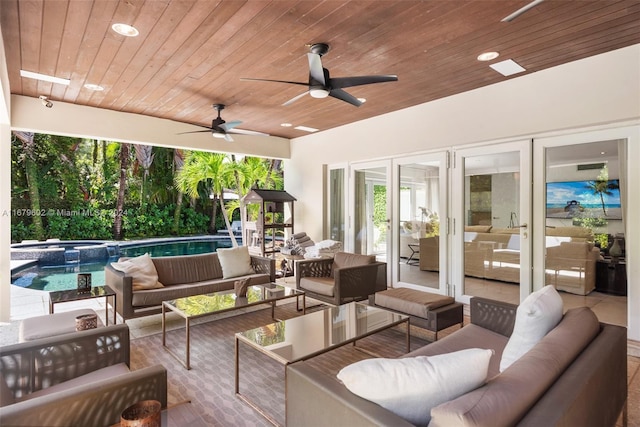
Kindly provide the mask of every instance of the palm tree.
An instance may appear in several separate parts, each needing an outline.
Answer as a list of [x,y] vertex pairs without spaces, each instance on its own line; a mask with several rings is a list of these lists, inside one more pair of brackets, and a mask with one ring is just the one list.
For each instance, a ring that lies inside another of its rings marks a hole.
[[219,201],[225,224],[231,238],[233,246],[238,246],[233,234],[227,213],[225,208],[223,195],[224,189],[229,187],[228,183],[232,182],[233,174],[226,154],[192,151],[187,153],[182,170],[176,176],[175,183],[178,190],[184,192],[194,199],[200,197],[199,188],[203,183],[213,196],[212,223],[215,228],[215,219],[217,212],[217,207],[216,202]]
[[145,197],[146,181],[149,174],[149,170],[153,162],[155,155],[153,152],[153,147],[150,145],[135,144],[135,148],[136,158],[138,163],[142,166],[143,170],[143,176],[141,184],[140,199],[141,207],[144,202]]
[[127,179],[127,171],[129,163],[130,144],[124,142],[120,147],[120,164],[119,183],[115,214],[113,231],[114,231],[114,240],[122,240],[123,236],[122,229],[122,222],[125,203],[125,194]]
[[588,183],[587,188],[591,190],[595,195],[599,195],[604,216],[608,215],[607,214],[606,209],[606,204],[604,200],[604,195],[609,196],[613,194],[612,191],[613,190],[619,189],[619,180],[598,179]]
[[[176,207],[174,213],[174,223],[172,228],[174,234],[178,234],[180,222],[180,218],[182,207],[183,191],[178,190],[176,201]],[[173,152],[174,174],[179,174],[183,167],[184,163],[184,151],[180,149],[175,149]]]

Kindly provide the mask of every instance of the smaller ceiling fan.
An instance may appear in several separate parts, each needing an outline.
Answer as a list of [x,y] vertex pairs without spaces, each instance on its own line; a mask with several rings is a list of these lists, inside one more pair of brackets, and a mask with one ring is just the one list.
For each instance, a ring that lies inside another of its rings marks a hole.
[[397,75],[375,75],[331,78],[328,69],[324,68],[321,61],[321,57],[329,51],[329,45],[325,43],[316,43],[309,46],[311,51],[308,54],[309,72],[308,83],[278,80],[247,78],[241,78],[241,80],[248,81],[262,81],[307,86],[308,90],[286,102],[282,105],[286,106],[291,104],[308,93],[312,98],[323,98],[330,96],[346,102],[357,107],[359,107],[364,102],[343,90],[345,88],[376,83],[389,82],[398,80]]
[[221,111],[225,108],[225,104],[213,104],[212,106],[218,113],[217,117],[212,120],[211,127],[206,127],[205,130],[186,132],[178,133],[183,134],[207,132],[211,132],[214,138],[223,138],[227,141],[231,142],[234,140],[229,133],[264,136],[268,136],[268,134],[249,130],[239,129],[235,128],[243,122],[239,121],[235,121],[227,122],[221,118]]

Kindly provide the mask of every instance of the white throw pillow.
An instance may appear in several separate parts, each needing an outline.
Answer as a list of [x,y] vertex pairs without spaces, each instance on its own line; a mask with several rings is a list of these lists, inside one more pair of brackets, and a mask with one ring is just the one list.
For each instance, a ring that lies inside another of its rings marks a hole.
[[132,277],[132,287],[134,291],[141,290],[162,288],[163,284],[158,281],[158,275],[154,264],[148,253],[140,256],[121,261],[110,263],[114,268]]
[[374,402],[417,426],[426,426],[429,422],[431,408],[460,396],[479,387],[485,383],[487,377],[489,362],[494,351],[476,348],[433,356],[422,356],[393,359],[380,358],[364,360],[347,366],[336,375],[351,392],[363,398]]
[[531,294],[521,303],[517,309],[515,323],[513,332],[503,352],[500,367],[501,372],[505,370],[513,363],[533,347],[551,330],[559,323],[563,315],[563,303],[562,299],[556,290],[552,285],[548,285]]
[[248,251],[248,247],[244,246],[240,246],[235,248],[223,248],[217,250],[218,257],[223,273],[223,279],[231,278],[256,273],[251,265],[251,259]]

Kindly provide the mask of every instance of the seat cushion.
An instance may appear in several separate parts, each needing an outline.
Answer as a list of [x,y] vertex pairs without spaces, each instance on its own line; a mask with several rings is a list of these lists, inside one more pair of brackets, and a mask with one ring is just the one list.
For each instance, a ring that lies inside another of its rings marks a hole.
[[456,302],[453,297],[440,295],[408,288],[394,288],[375,293],[375,304],[393,310],[423,318],[427,318],[427,312]]
[[335,283],[332,278],[320,277],[305,277],[300,279],[300,287],[304,290],[322,295],[333,297],[335,294]]
[[[23,342],[53,336],[74,332],[76,331],[75,317],[82,315],[96,314],[94,310],[90,309],[79,309],[75,310],[28,318],[22,320],[19,325],[19,342]],[[98,327],[103,325],[98,315]]]
[[68,390],[74,387],[94,383],[129,373],[130,371],[128,367],[125,363],[119,363],[86,374],[61,383],[56,384],[54,385],[20,397],[15,401],[19,402],[50,394]]

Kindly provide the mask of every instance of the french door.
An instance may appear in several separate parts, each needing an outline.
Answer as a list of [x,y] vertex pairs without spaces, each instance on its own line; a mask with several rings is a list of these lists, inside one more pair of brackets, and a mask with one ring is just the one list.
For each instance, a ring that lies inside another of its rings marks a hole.
[[351,231],[348,235],[346,248],[351,252],[360,254],[375,255],[379,261],[388,261],[390,252],[391,192],[390,173],[391,161],[378,161],[355,164],[351,165],[350,182],[350,191],[349,222]]
[[448,238],[447,233],[448,215],[448,152],[429,154],[394,159],[394,217],[391,229],[395,231],[394,242],[397,246],[392,263],[395,267],[393,271],[393,284],[420,289],[447,295],[448,274]]
[[456,299],[468,304],[470,296],[485,296],[517,304],[531,292],[532,245],[531,240],[531,141],[522,141],[455,150],[452,172],[452,211],[453,217],[451,270]]

